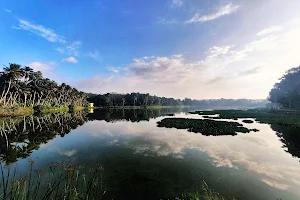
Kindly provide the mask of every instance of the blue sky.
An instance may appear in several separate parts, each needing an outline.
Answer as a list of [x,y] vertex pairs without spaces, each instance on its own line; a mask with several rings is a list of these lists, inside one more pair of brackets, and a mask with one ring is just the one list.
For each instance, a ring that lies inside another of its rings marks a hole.
[[289,68],[298,66],[300,62],[299,50],[300,42],[298,37],[300,24],[299,1],[265,0],[241,0],[237,1],[217,0],[153,0],[149,1],[131,0],[85,0],[54,0],[48,1],[28,0],[24,1],[10,0],[1,0],[0,8],[0,63],[4,65],[13,62],[23,65],[28,65],[37,70],[41,70],[45,76],[54,79],[59,82],[65,82],[86,92],[104,93],[109,92],[146,92],[157,95],[182,98],[187,97],[200,99],[215,98],[265,98],[274,83]]

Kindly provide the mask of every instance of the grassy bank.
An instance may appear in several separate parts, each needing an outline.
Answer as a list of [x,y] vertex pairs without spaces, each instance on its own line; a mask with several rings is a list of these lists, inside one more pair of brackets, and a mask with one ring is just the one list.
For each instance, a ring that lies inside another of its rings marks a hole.
[[74,112],[79,111],[85,109],[85,107],[81,106],[70,106],[52,107],[44,107],[38,106],[38,107],[31,108],[33,107],[28,107],[22,108],[24,107],[8,108],[0,108],[0,117],[9,117],[22,116],[26,116],[34,114],[35,112],[38,113],[46,114],[50,113],[67,112]]
[[25,116],[30,115],[34,113],[34,109],[29,107],[24,107],[26,108],[20,107],[16,108],[0,108],[0,117],[4,117],[17,116]]
[[69,111],[69,107],[67,106],[64,106],[60,107],[45,107],[38,109],[36,109],[36,111],[44,114],[52,113],[61,112],[67,112]]

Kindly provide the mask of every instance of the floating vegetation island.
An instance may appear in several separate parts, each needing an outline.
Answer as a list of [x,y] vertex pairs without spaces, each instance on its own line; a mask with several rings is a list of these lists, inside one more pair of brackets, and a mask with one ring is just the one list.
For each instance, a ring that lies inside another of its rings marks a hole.
[[276,124],[289,126],[298,127],[300,128],[300,111],[290,111],[280,110],[260,109],[251,109],[247,110],[222,110],[204,111],[200,111],[190,112],[190,114],[194,114],[203,115],[207,118],[212,119],[232,119],[236,120],[242,118],[251,118],[261,123],[272,124]]
[[237,135],[238,132],[243,133],[248,133],[252,131],[259,131],[256,129],[249,129],[243,126],[242,124],[235,122],[218,121],[207,119],[196,119],[176,118],[166,118],[158,122],[158,127],[174,128],[181,129],[186,129],[191,132],[200,133],[207,136],[212,135],[216,136],[223,135]]

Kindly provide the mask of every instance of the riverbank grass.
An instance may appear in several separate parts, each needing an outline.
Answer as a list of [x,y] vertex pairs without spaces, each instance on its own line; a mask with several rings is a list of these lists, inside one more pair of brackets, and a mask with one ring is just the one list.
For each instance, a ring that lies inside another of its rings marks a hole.
[[7,117],[26,116],[31,115],[35,113],[40,113],[45,114],[63,112],[75,112],[86,109],[82,106],[68,106],[52,107],[40,106],[36,106],[34,107],[23,107],[5,108],[0,108],[0,117]]
[[34,109],[29,107],[24,107],[26,108],[21,107],[18,107],[14,108],[0,108],[0,117],[6,117],[21,116],[21,115],[23,116],[32,115],[34,113]]

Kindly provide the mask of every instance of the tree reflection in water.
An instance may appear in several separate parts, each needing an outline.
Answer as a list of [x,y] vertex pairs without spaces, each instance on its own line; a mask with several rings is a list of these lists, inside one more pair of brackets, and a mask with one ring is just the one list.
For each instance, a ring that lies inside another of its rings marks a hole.
[[46,115],[38,116],[29,116],[17,118],[5,118],[1,119],[0,124],[0,130],[1,134],[0,139],[0,158],[1,162],[5,161],[7,165],[8,164],[16,162],[18,158],[27,158],[35,150],[39,149],[40,145],[46,143],[54,138],[59,135],[59,136],[63,137],[67,134],[72,130],[82,125],[87,121],[86,114],[83,110],[75,113],[55,113]]
[[[136,122],[143,121],[148,121],[151,119],[163,116],[169,116],[174,113],[189,112],[189,108],[170,108],[166,109],[95,109],[93,113],[88,114],[84,111],[80,111],[75,113],[56,113],[38,116],[30,116],[14,118],[4,118],[0,119],[0,161],[8,164],[16,162],[19,159],[27,158],[35,150],[39,149],[41,144],[45,144],[57,136],[63,137],[71,131],[82,125],[88,121],[99,120],[103,120],[107,122],[126,121]],[[275,131],[283,144],[283,148],[289,153],[294,156],[300,158],[300,143],[299,128],[274,124],[271,124],[271,128]]]

